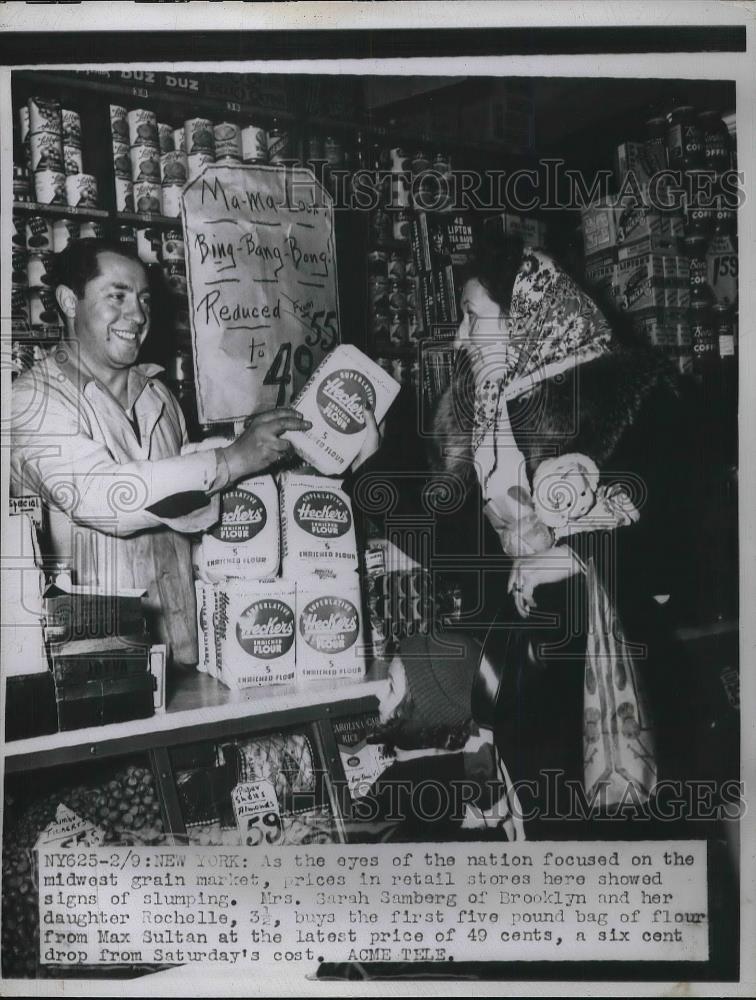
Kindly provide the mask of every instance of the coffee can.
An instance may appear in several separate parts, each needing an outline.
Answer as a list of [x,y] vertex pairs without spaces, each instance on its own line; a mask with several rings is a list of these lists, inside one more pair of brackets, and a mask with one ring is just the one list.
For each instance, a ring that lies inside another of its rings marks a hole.
[[31,201],[31,184],[29,178],[29,172],[25,166],[14,164],[13,171],[13,200],[18,202]]
[[43,287],[50,287],[53,281],[52,274],[54,254],[50,252],[48,253],[30,253],[27,262],[27,282],[30,288]]
[[213,152],[201,151],[187,154],[187,178],[189,181],[193,180],[201,174],[205,166],[215,162],[215,158]]
[[241,163],[242,157],[241,128],[238,124],[226,121],[215,124],[213,128],[215,153],[216,160],[228,158]]
[[81,147],[82,140],[81,121],[79,113],[72,110],[62,109],[62,132],[64,145],[76,146]]
[[130,147],[125,143],[113,140],[112,144],[113,162],[114,172],[116,177],[132,180],[132,175]]
[[158,146],[150,144],[132,145],[130,151],[131,177],[135,183],[147,182],[160,183],[160,166],[161,154]]
[[13,213],[13,224],[12,245],[13,249],[26,249],[27,245],[27,234],[28,220],[19,214]]
[[31,327],[55,328],[61,325],[54,291],[48,287],[31,288],[29,294],[29,318]]
[[203,152],[215,156],[213,123],[208,119],[196,117],[186,120],[184,125],[185,135],[185,149],[188,156]]
[[66,175],[59,171],[44,170],[34,172],[34,188],[36,201],[42,204],[66,204]]
[[63,146],[60,134],[49,132],[31,132],[30,137],[31,165],[34,172],[46,170],[63,172],[64,167]]
[[149,109],[139,108],[127,112],[128,138],[129,146],[142,145],[146,144],[158,147],[157,115]]
[[158,122],[157,128],[158,136],[158,143],[161,154],[175,151],[175,146],[174,131],[171,125],[166,123]]
[[268,162],[268,138],[266,130],[258,126],[251,125],[242,129],[241,135],[242,158],[244,163],[263,163]]
[[63,135],[62,122],[62,112],[60,100],[37,97],[31,97],[28,102],[29,114],[29,128],[30,134],[45,132],[56,134],[61,140]]
[[153,214],[160,214],[162,209],[162,199],[161,184],[152,182],[144,182],[134,184],[134,202],[136,213]]
[[83,172],[83,164],[81,147],[72,145],[64,144],[63,149],[64,171],[67,176]]
[[133,181],[129,178],[115,176],[115,192],[116,210],[121,213],[126,212],[135,212],[134,195],[134,188]]
[[173,147],[176,152],[186,152],[186,136],[184,127],[183,126],[173,130]]
[[79,223],[70,219],[58,219],[53,224],[53,252],[58,253],[65,249],[72,240],[76,240],[80,238],[81,227]]
[[83,221],[80,225],[80,239],[103,239],[106,235],[106,227],[104,223],[92,220],[94,221]]
[[50,251],[53,247],[53,224],[51,219],[43,216],[32,216],[27,218],[26,223],[26,247],[33,253],[40,253],[46,251]]
[[148,264],[159,264],[161,245],[161,235],[159,230],[149,227],[136,227],[135,231],[136,243],[138,255],[142,262]]
[[129,129],[129,125],[127,117],[128,111],[124,106],[110,104],[109,108],[112,139],[114,143],[126,144],[127,148],[130,142]]
[[91,174],[78,173],[65,178],[66,197],[68,205],[72,207],[96,207],[98,203],[97,179]]
[[12,285],[15,287],[19,286],[26,287],[28,284],[28,266],[29,254],[27,250],[18,248],[12,248]]
[[183,262],[185,258],[185,246],[183,236],[183,231],[180,227],[175,229],[163,230],[161,236],[161,254],[163,262]]
[[188,168],[186,154],[180,151],[170,151],[160,155],[160,176],[161,182],[165,185],[179,185],[183,186],[187,180]]

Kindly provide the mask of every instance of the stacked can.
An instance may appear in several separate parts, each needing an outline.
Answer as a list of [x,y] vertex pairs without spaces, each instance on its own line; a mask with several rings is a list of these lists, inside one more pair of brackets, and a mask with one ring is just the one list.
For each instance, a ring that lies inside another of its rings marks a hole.
[[175,229],[170,229],[162,231],[160,254],[163,273],[167,287],[173,294],[186,296],[186,280],[185,247],[182,228],[179,224]]
[[272,126],[268,133],[267,137],[268,159],[270,163],[277,164],[283,164],[291,161],[290,137],[288,131],[278,121],[274,119]]
[[14,215],[14,230],[12,240],[12,289],[11,308],[12,330],[14,334],[28,335],[30,327],[29,316],[28,287],[28,272],[27,227],[24,218]]
[[13,198],[14,202],[28,202],[32,200],[32,193],[27,166],[14,164],[13,171]]
[[37,242],[43,242],[44,249],[39,245],[27,256],[27,273],[29,325],[32,335],[46,339],[58,336],[60,332],[61,322],[56,303],[53,285],[54,280],[52,273],[54,258],[52,251],[52,226],[45,230],[37,229]]
[[239,125],[233,122],[224,121],[215,124],[213,129],[214,137],[215,158],[217,163],[228,165],[234,165],[242,162],[242,150],[241,129]]
[[188,166],[186,153],[182,150],[172,150],[161,153],[160,166],[162,197],[162,210],[164,215],[174,218],[180,216],[181,193],[188,179]]
[[161,155],[170,152],[175,151],[176,147],[175,142],[175,133],[172,125],[162,122],[158,122],[157,126],[158,142]]
[[268,162],[268,135],[265,129],[257,125],[249,125],[241,130],[241,137],[242,159],[245,164],[264,163]]
[[34,190],[36,201],[43,204],[66,204],[66,179],[64,171],[62,111],[58,100],[33,97],[28,101],[30,166],[34,176]]
[[152,110],[139,108],[127,112],[127,120],[129,139],[129,154],[133,187],[134,210],[138,213],[149,214],[160,214],[162,210],[162,195],[160,169],[160,159],[161,155],[158,137],[158,124],[156,115]]
[[410,188],[408,179],[410,175],[411,161],[403,149],[399,147],[390,149],[390,167],[391,175],[390,182],[389,205],[392,209],[405,210],[410,206]]
[[186,120],[184,125],[185,149],[187,157],[187,174],[188,180],[192,180],[199,176],[206,164],[215,162],[215,151],[214,128],[213,124],[210,120],[198,117]]
[[110,105],[110,115],[115,192],[115,202],[117,212],[135,212],[135,207],[129,141],[128,113],[125,107],[118,105]]
[[21,106],[18,110],[19,132],[20,143],[24,153],[24,162],[23,164],[30,173],[32,169],[31,162],[30,135],[30,112],[28,103]]
[[370,332],[374,346],[378,349],[389,345],[390,340],[389,334],[390,328],[389,285],[386,269],[381,269],[381,264],[386,265],[386,254],[376,250],[371,256],[370,265],[373,269],[368,278],[369,324]]
[[63,157],[66,176],[83,173],[82,150],[82,138],[81,121],[78,112],[72,110],[62,109]]

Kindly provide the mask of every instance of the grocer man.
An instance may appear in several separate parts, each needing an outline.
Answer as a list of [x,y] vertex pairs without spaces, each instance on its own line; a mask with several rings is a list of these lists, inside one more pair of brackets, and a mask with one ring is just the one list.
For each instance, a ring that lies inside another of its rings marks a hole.
[[219,517],[218,492],[230,483],[270,467],[291,449],[282,432],[311,426],[293,409],[284,407],[255,415],[239,438],[226,446],[201,449],[188,444],[185,423],[177,400],[158,378],[159,366],[136,363],[150,326],[150,292],[146,269],[126,245],[103,240],[79,240],[71,243],[55,260],[55,297],[65,325],[66,339],[14,383],[12,407],[11,488],[16,495],[40,494],[47,505],[50,555],[71,565],[74,583],[107,589],[138,588],[147,592],[145,603],[155,637],[169,644],[174,663],[195,664],[198,658],[194,593],[189,536],[210,527]]

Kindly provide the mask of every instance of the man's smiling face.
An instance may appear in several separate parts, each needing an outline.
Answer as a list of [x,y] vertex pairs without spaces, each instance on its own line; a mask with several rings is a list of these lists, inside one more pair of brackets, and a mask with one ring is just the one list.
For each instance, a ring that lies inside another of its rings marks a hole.
[[150,294],[146,270],[139,261],[108,251],[97,254],[99,274],[86,284],[83,297],[76,299],[73,330],[85,359],[95,371],[128,369],[136,363],[140,348],[149,331],[150,313]]

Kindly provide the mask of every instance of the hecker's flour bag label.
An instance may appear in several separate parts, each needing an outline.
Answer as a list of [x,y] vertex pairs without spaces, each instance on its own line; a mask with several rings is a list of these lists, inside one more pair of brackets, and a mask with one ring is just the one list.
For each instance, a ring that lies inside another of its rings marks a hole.
[[219,522],[202,538],[198,570],[203,579],[216,582],[229,578],[258,579],[275,576],[278,571],[280,554],[279,549],[278,492],[272,476],[262,476],[241,481],[232,488],[224,491],[221,497],[221,516]]
[[360,678],[364,674],[365,654],[362,636],[360,588],[358,574],[344,574],[333,580],[319,580],[313,577],[303,580],[297,587],[297,671],[299,680],[305,682],[325,679]]
[[294,579],[301,573],[303,564],[308,564],[305,571],[311,572],[312,568],[341,570],[357,570],[358,564],[355,532],[350,498],[337,485],[327,478],[291,473],[281,477],[281,498],[282,572],[284,576]]
[[289,431],[284,434],[303,458],[326,475],[336,475],[345,471],[361,450],[366,432],[365,405],[373,410],[377,421],[381,421],[399,392],[400,384],[353,345],[340,345],[325,357],[292,405],[314,425],[307,431]]
[[198,669],[217,677],[216,654],[216,638],[214,622],[215,610],[215,587],[211,584],[196,580],[195,584],[196,596],[199,656]]
[[239,689],[251,687],[292,683],[295,678],[295,585],[285,580],[248,583],[230,581],[217,587],[216,630],[219,636],[218,651],[220,662],[220,679],[231,688]]

